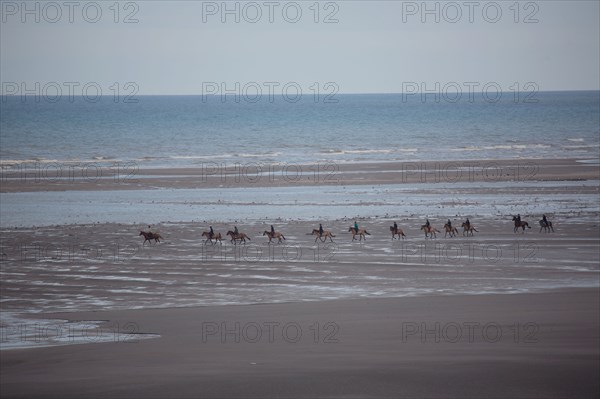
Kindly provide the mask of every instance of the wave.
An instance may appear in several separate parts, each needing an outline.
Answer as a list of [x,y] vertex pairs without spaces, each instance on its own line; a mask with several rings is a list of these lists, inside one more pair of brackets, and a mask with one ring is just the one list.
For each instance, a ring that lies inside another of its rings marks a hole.
[[418,152],[418,148],[399,148],[394,150],[388,149],[364,149],[352,150],[332,149],[328,149],[320,150],[319,153],[324,154],[340,155],[353,154],[389,154],[397,152]]
[[518,151],[528,149],[541,149],[552,148],[552,145],[544,144],[514,144],[512,145],[504,145],[482,146],[468,146],[449,149],[452,151],[458,152],[465,151],[478,151],[501,150],[516,150]]

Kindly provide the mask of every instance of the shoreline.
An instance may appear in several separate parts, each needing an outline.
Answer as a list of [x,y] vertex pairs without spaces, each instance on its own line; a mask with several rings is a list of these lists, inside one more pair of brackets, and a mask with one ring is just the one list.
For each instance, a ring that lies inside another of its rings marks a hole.
[[595,162],[581,162],[590,159],[570,158],[560,159],[537,159],[533,158],[430,161],[397,161],[338,163],[334,161],[304,164],[291,163],[285,164],[255,161],[243,163],[206,162],[197,167],[175,168],[141,168],[134,162],[128,162],[115,166],[99,167],[93,163],[51,163],[33,168],[15,167],[9,168],[3,167],[0,174],[2,185],[0,193],[63,191],[90,191],[99,190],[182,189],[268,187],[299,187],[371,184],[375,185],[498,182],[570,181],[597,180],[600,166]]
[[[598,395],[599,347],[599,289],[567,289],[549,292],[507,295],[455,296],[428,296],[408,298],[356,299],[318,302],[92,312],[59,313],[52,316],[70,320],[107,320],[104,327],[106,334],[112,334],[117,325],[134,324],[137,332],[161,335],[155,339],[8,351],[2,351],[2,390],[5,397],[64,397],[93,396],[234,398],[239,397],[329,397],[333,395],[375,395],[379,397],[545,397],[594,397]],[[30,383],[31,378],[38,378],[36,385]]]

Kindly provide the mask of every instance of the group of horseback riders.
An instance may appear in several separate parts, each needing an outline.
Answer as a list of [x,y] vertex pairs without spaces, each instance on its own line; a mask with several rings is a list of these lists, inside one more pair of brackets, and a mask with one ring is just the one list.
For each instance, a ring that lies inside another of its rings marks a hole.
[[[525,228],[531,228],[528,222],[521,220],[520,214],[515,215],[517,216],[513,216],[514,226],[514,232],[516,233],[520,227],[524,233]],[[541,220],[539,220],[540,232],[541,232],[543,228],[546,233],[550,232],[554,232],[553,226],[552,222],[548,220],[546,215],[544,213]]]
[[[464,221],[464,225],[468,228],[470,228],[471,224],[469,218],[467,217],[465,223]],[[446,224],[448,227],[448,228],[452,229],[452,223],[450,219],[448,219],[446,223]],[[426,219],[425,225],[428,229],[429,228],[431,227],[430,223],[428,219]],[[395,221],[394,223],[394,230],[397,231],[398,227]]]
[[[319,239],[335,237],[330,231],[326,231],[320,222],[318,229],[313,229],[313,235],[317,236],[315,240]],[[232,231],[228,231],[232,241],[238,240],[245,242],[245,238],[250,239],[246,234],[240,233],[236,225]],[[159,234],[151,231],[151,226],[148,226],[148,232],[140,232],[140,235],[144,235],[145,241],[155,240],[157,243],[162,238]],[[365,234],[370,235],[365,229],[361,229],[357,221],[348,229],[353,233],[353,239],[357,235],[363,238]],[[274,237],[280,241],[285,238],[280,232],[276,232],[274,226],[270,224],[270,231],[264,231],[263,235],[269,236],[269,243]],[[214,232],[213,226],[210,226],[208,231],[202,234],[207,237],[207,241],[221,241],[221,234]],[[553,231],[552,222],[550,222],[544,213],[542,218],[539,222],[540,230]],[[515,223],[515,233],[519,227],[526,228],[530,228],[527,222],[521,220],[521,215],[518,214],[512,218]],[[402,238],[406,237],[404,233],[398,226],[396,222],[389,228],[392,232],[392,239],[397,235]],[[434,237],[437,230],[432,227],[428,217],[421,229],[425,231],[427,238],[427,233],[431,233]],[[472,226],[468,216],[462,224],[462,226],[467,234],[476,231]],[[452,222],[449,218],[444,226],[448,234],[449,231],[452,236],[456,229],[452,226]]]
[[[214,230],[212,226],[209,226],[208,238],[211,240],[215,238],[215,234]],[[238,225],[234,226],[233,235],[234,233],[235,237],[239,236],[239,231],[237,226]],[[273,234],[275,234],[274,226],[272,225],[270,227],[272,235]]]

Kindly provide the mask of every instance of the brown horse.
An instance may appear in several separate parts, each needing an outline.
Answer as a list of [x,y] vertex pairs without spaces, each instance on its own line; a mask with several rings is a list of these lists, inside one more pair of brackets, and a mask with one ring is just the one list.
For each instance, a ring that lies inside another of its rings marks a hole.
[[394,226],[390,226],[390,230],[392,234],[392,239],[394,239],[397,234],[400,238],[405,239],[406,236],[402,229],[399,228],[395,229],[394,230]]
[[366,235],[370,235],[370,233],[368,233],[366,229],[362,228],[358,229],[358,231],[353,227],[351,226],[348,231],[352,233],[352,239],[354,242],[356,235],[359,235],[359,241],[361,241],[364,239],[366,242]]
[[156,242],[154,243],[159,243],[161,238],[162,239],[164,238],[159,234],[157,233],[140,231],[139,237],[140,236],[144,236],[144,240],[143,244],[144,246],[146,241],[147,241],[151,243],[152,241],[150,240],[154,240]]
[[432,234],[431,235],[432,238],[436,238],[436,232],[439,233],[440,233],[440,231],[431,226],[423,225],[421,226],[421,230],[425,232],[425,238],[428,238],[428,234]]
[[238,239],[239,240],[241,244],[243,242],[245,245],[246,239],[250,240],[250,238],[244,233],[240,233],[236,234],[232,231],[228,231],[226,235],[230,236],[231,238],[230,242],[234,243],[234,245],[237,244]]
[[465,236],[465,232],[467,236],[473,236],[473,231],[478,232],[473,226],[474,225],[468,224],[468,226],[466,222],[463,222],[461,226],[463,229],[463,236]]
[[445,233],[444,237],[447,237],[445,236],[450,235],[451,238],[457,235],[458,233],[458,231],[456,227],[452,227],[450,226],[446,223],[447,224],[444,224]]
[[315,242],[319,239],[324,243],[329,236],[330,241],[333,242],[332,237],[336,237],[335,235],[328,230],[324,230],[322,236],[320,233],[319,229],[313,229],[311,234],[314,235],[316,235]]
[[526,227],[530,229],[532,229],[531,228],[528,223],[529,222],[522,221],[515,216],[514,215],[512,219],[514,223],[514,233],[517,233],[519,228],[522,228],[522,235],[524,232]]
[[[215,233],[214,232],[212,237],[210,236],[210,232],[206,231],[205,230],[202,234],[202,237],[208,237],[206,238],[208,239],[204,240],[204,244],[205,244],[210,241],[213,245],[217,243],[218,242],[222,244],[222,237],[220,232]],[[213,239],[215,240],[213,244]]]
[[278,239],[278,243],[281,243],[282,241],[283,240],[281,239],[286,240],[285,236],[280,232],[276,231],[273,233],[270,231],[265,230],[263,233],[263,237],[264,236],[266,235],[269,239],[269,244],[270,244],[272,240],[276,238]]
[[550,232],[554,232],[553,225],[552,227],[552,222],[548,221],[545,224],[543,220],[540,220],[539,222],[540,228],[540,232],[539,230],[540,234],[543,228],[546,233]]

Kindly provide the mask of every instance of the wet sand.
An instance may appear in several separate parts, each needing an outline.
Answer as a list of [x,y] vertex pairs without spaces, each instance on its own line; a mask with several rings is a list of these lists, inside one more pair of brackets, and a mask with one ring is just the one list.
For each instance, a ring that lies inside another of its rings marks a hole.
[[[489,161],[502,168],[438,165],[401,164],[340,165],[334,185],[410,184],[407,197],[425,195],[441,202],[435,206],[412,204],[413,214],[394,203],[396,213],[356,218],[371,234],[364,243],[353,242],[347,229],[357,215],[321,220],[336,235],[334,243],[321,243],[309,234],[320,219],[265,218],[214,221],[209,214],[187,222],[149,221],[125,223],[66,224],[1,228],[1,311],[36,320],[44,319],[105,321],[78,345],[1,351],[1,397],[206,397],[210,398],[267,397],[407,397],[523,397],[528,398],[599,397],[599,252],[598,165],[565,160],[521,162],[522,168],[511,168],[515,161]],[[231,179],[193,169],[140,171],[137,181],[34,181],[13,177],[2,182],[2,193],[84,190],[178,188],[236,188],[298,185],[310,192],[312,186],[285,178]],[[419,228],[426,214],[439,230],[449,216],[458,228],[466,213],[479,231],[472,236],[425,238]],[[203,244],[200,235],[211,224],[223,234],[235,224],[252,238],[246,245]],[[164,237],[163,243],[143,245],[138,232],[149,224]],[[269,245],[262,233],[272,223],[287,236],[284,244]],[[539,232],[538,220],[543,209],[553,209],[554,233]],[[515,234],[508,215],[520,212],[533,228]],[[389,227],[395,220],[407,234],[407,240],[391,240]],[[359,199],[356,209],[384,209],[382,203]],[[332,183],[309,171],[304,177],[319,177],[318,187]],[[448,184],[458,181],[453,195],[444,199]],[[478,187],[477,182],[502,182],[501,187]],[[93,343],[98,334],[112,342]],[[11,325],[3,334],[19,335]],[[234,204],[243,211],[250,204]],[[368,192],[352,194],[366,199]],[[449,170],[462,171],[450,178]]]
[[124,342],[65,346],[53,348],[2,351],[2,397],[86,397],[327,398],[333,397],[362,398],[501,398],[593,398],[599,396],[599,294],[597,288],[533,294],[462,296],[429,296],[413,298],[345,300],[319,302],[77,313],[55,315],[61,318],[110,320],[106,327],[107,334],[118,324],[135,323],[141,332],[161,334],[161,338],[128,343]]
[[193,168],[180,168],[160,169],[144,168],[136,163],[93,164],[85,163],[64,164],[60,163],[12,165],[4,165],[0,171],[1,193],[18,192],[89,190],[114,190],[222,188],[290,186],[309,187],[317,185],[391,184],[438,183],[499,182],[560,181],[599,179],[597,160],[580,162],[576,159],[513,159],[509,160],[479,160],[424,162],[393,162],[345,164],[328,161],[312,164],[274,164],[257,162],[237,163],[202,163]]

